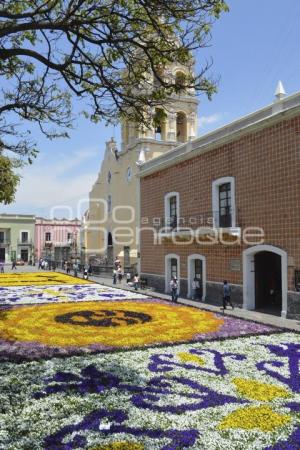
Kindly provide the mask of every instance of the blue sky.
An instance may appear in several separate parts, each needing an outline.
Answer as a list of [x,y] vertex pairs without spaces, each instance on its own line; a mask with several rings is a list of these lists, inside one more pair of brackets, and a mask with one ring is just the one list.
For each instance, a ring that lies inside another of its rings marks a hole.
[[[198,64],[203,60],[212,57],[214,62],[211,72],[215,77],[220,77],[218,93],[214,95],[212,101],[208,101],[203,95],[200,100],[198,113],[199,123],[198,135],[202,135],[225,124],[265,106],[273,101],[274,93],[278,80],[282,81],[288,95],[300,91],[300,52],[299,48],[300,36],[300,1],[294,0],[228,0],[230,12],[222,15],[221,19],[214,24],[210,48],[199,51],[196,57]],[[77,121],[77,127],[70,132],[70,139],[61,139],[50,142],[38,133],[37,137],[40,153],[33,165],[24,169],[22,173],[22,179],[14,204],[1,207],[1,212],[42,215],[49,217],[56,205],[67,205],[63,208],[54,210],[54,215],[70,217],[78,215],[77,204],[79,200],[87,199],[88,193],[96,179],[104,153],[105,142],[113,136],[119,142],[120,129],[102,124],[95,125],[80,117]],[[81,210],[85,209],[86,204],[82,202]]]

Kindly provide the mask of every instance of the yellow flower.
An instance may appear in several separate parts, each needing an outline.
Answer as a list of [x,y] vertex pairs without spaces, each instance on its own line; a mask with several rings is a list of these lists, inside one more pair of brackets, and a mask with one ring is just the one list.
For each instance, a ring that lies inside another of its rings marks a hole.
[[290,396],[289,392],[284,388],[260,382],[253,380],[249,380],[240,378],[236,378],[231,381],[235,384],[240,395],[252,400],[263,401],[271,401],[276,398],[285,398]]
[[15,286],[38,285],[44,285],[67,284],[84,284],[91,283],[91,281],[73,277],[69,275],[64,274],[57,272],[44,272],[24,273],[0,274],[0,286]]
[[33,341],[48,345],[59,346],[83,346],[93,344],[101,344],[106,346],[125,347],[175,342],[189,340],[196,334],[217,331],[224,321],[218,318],[212,313],[185,306],[175,306],[167,304],[134,302],[130,301],[121,302],[93,302],[50,304],[35,306],[28,306],[13,308],[4,312],[0,321],[0,338],[15,341]]
[[273,411],[267,406],[261,406],[257,407],[248,407],[239,409],[233,412],[223,419],[223,421],[219,424],[218,428],[222,430],[227,429],[237,428],[247,430],[259,429],[261,431],[265,432],[269,432],[273,431],[282,426],[290,422],[291,418],[287,415],[280,414]]
[[184,352],[178,352],[176,356],[183,362],[188,362],[193,363],[200,366],[204,365],[205,363],[204,359],[200,357],[199,356]]
[[122,442],[119,441],[108,444],[100,445],[96,447],[94,447],[90,450],[143,450],[144,446],[138,443],[132,442]]

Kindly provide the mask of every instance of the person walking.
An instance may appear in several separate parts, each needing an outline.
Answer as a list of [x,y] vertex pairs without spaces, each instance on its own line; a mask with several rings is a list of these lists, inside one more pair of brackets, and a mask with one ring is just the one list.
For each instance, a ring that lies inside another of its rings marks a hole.
[[232,308],[233,311],[234,307],[234,306],[231,301],[231,290],[229,285],[226,279],[225,281],[224,279],[223,284],[223,309],[225,310],[228,303]]
[[4,265],[5,265],[4,261],[1,261],[0,264],[0,273],[4,273]]
[[133,283],[134,281],[134,288],[136,292],[138,290],[139,282],[139,277],[137,273],[136,273],[134,277]]
[[119,265],[117,270],[118,280],[119,284],[122,282],[123,274],[121,265]]
[[90,277],[92,274],[92,266],[90,263],[88,267],[88,273]]
[[115,269],[113,269],[113,284],[116,285],[117,281],[117,270]]
[[121,264],[120,265],[121,262],[119,258],[118,259],[118,255],[115,259],[114,264],[117,271],[118,269],[118,268]]
[[128,272],[126,274],[126,283],[128,284],[131,280],[131,274],[132,273]]
[[172,298],[172,302],[175,302],[176,304],[178,297],[178,282],[176,276],[172,277],[172,278],[170,282],[170,286]]
[[15,269],[16,271],[17,268],[16,261],[15,258],[12,262],[12,270]]
[[77,277],[78,275],[78,265],[76,261],[73,265],[74,277]]

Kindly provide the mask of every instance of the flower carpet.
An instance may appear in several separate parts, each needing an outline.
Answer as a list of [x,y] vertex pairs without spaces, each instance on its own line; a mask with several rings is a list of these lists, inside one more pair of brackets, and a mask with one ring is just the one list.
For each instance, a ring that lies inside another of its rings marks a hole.
[[19,450],[27,449],[66,450],[77,449],[100,450],[175,450],[186,449],[231,450],[254,449],[275,450],[300,448],[300,335],[273,327],[176,304],[132,292],[110,288],[88,282],[80,285],[81,280],[59,274],[47,274],[49,280],[42,283],[38,274],[22,274],[22,287],[7,276],[0,279],[0,449]]

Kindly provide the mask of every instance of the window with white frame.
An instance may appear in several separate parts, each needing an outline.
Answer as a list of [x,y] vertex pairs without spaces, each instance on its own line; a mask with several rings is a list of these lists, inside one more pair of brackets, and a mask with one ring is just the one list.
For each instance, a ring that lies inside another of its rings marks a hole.
[[178,224],[179,212],[179,193],[175,192],[171,192],[165,195],[165,227],[171,228],[172,229],[176,229]]
[[51,233],[50,232],[46,232],[45,235],[45,240],[46,242],[50,242],[51,240]]
[[215,227],[226,228],[236,227],[236,220],[235,197],[235,181],[234,177],[223,177],[214,181],[212,185],[212,205],[214,224]]

